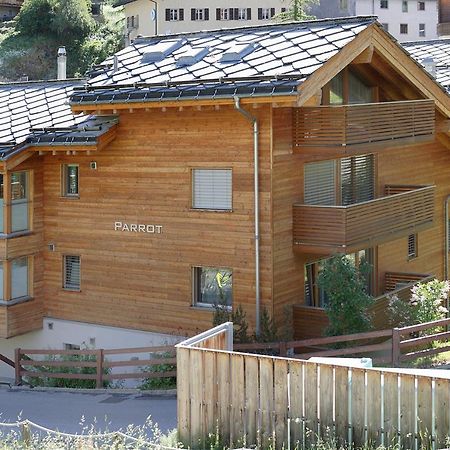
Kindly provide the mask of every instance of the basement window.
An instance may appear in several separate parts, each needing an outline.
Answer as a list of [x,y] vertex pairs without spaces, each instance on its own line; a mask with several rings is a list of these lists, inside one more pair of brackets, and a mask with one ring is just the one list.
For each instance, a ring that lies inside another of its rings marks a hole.
[[193,306],[213,306],[232,307],[232,270],[228,268],[204,267],[193,267],[193,280],[192,284],[193,290]]

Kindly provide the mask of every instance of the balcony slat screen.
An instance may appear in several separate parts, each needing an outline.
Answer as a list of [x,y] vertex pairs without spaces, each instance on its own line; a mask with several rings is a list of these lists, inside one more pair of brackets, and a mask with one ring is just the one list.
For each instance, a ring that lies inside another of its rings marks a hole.
[[77,290],[80,289],[80,256],[72,256],[66,255],[64,263],[64,272],[65,270],[64,279],[64,288]]
[[304,204],[311,205],[335,205],[336,201],[336,160],[326,160],[328,161],[323,161],[305,164],[304,169]]
[[341,159],[341,205],[347,205],[372,200],[375,196],[374,173],[374,155],[360,155],[362,156],[357,156]]
[[193,208],[203,209],[232,210],[232,169],[194,169],[192,173],[193,181]]

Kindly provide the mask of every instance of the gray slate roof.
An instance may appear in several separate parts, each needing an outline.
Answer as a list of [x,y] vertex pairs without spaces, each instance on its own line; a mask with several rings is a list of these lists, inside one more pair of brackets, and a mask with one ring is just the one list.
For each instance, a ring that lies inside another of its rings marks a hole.
[[407,50],[414,59],[421,63],[424,58],[431,57],[436,63],[436,80],[450,92],[450,39],[439,39],[437,40],[410,42],[402,43],[403,47]]
[[[95,133],[101,134],[115,122],[109,117],[94,119],[82,114],[74,114],[71,110],[68,100],[75,86],[80,85],[80,81],[49,81],[45,82],[32,82],[5,84],[0,84],[0,158],[7,158],[30,144],[37,145],[75,144],[89,142]],[[101,131],[97,130],[101,124]]]
[[243,95],[295,94],[295,87],[303,81],[376,20],[374,17],[356,17],[350,18],[332,19],[198,32],[136,39],[133,44],[116,54],[116,69],[112,56],[91,72],[86,90],[76,89],[71,98],[72,103],[123,102],[125,97],[120,95],[122,88],[130,97],[128,101],[149,101],[179,98],[192,98]]

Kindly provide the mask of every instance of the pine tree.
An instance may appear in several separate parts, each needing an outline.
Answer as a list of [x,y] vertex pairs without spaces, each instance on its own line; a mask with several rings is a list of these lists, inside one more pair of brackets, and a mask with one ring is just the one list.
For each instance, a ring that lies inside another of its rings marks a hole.
[[309,14],[310,9],[312,5],[319,3],[319,0],[291,0],[288,8],[286,12],[281,13],[275,17],[275,19],[282,22],[293,21],[297,21],[315,19],[315,16]]

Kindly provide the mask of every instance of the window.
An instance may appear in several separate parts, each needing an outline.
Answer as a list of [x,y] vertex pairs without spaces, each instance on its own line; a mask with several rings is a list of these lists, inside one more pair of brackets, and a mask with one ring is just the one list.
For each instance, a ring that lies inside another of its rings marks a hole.
[[11,265],[11,299],[15,299],[23,297],[27,297],[29,295],[28,280],[28,257],[23,257],[12,260]]
[[71,290],[80,290],[80,256],[70,255],[64,255],[64,276],[63,285],[64,289]]
[[348,0],[340,0],[339,5],[340,9],[342,10],[346,10],[348,7]]
[[388,0],[380,0],[380,8],[383,9],[388,9]]
[[408,24],[400,24],[400,34],[408,34]]
[[[309,306],[318,307],[325,307],[327,303],[327,294],[318,286],[317,281],[319,275],[326,260],[323,260],[311,263],[305,265],[305,281],[304,288],[305,304]],[[369,264],[372,268],[365,275],[365,285],[367,293],[373,295],[375,291],[374,286],[375,275],[374,264],[374,249],[368,248],[344,256],[349,260],[358,268],[365,264]]]
[[228,8],[217,8],[216,11],[216,20],[230,20],[230,9]]
[[185,9],[182,8],[178,9],[166,9],[165,11],[165,15],[166,21],[183,21],[184,19],[184,10]]
[[79,197],[79,166],[76,164],[64,164],[62,167],[62,195],[66,197]]
[[191,20],[194,21],[205,21],[209,20],[209,9],[207,8],[191,8]]
[[275,8],[258,8],[258,20],[270,20],[275,14]]
[[307,163],[304,167],[304,204],[317,205],[347,205],[372,200],[375,196],[375,162],[374,155],[370,154],[366,155],[356,156],[335,160],[321,161],[313,163]]
[[419,26],[419,37],[424,37],[426,36],[425,25],[424,23],[420,23]]
[[207,305],[211,306],[218,305],[232,307],[232,270],[227,268],[201,267],[193,267],[193,305]]
[[408,0],[403,0],[402,3],[402,12],[408,12]]
[[232,209],[232,169],[192,169],[192,207],[196,209],[228,210]]
[[387,23],[382,23],[382,26],[385,31],[389,31],[389,24]]
[[420,11],[425,11],[425,1],[418,1],[417,5],[417,9]]
[[373,100],[373,88],[364,82],[360,77],[356,75],[350,70],[344,69],[329,82],[324,89],[323,94],[323,104],[334,104],[339,105],[346,104],[371,103]]
[[235,19],[240,20],[251,20],[251,9],[249,8],[238,8],[238,13],[236,18],[235,16]]
[[80,350],[80,345],[73,344],[69,343],[65,343],[63,344],[64,350]]
[[29,191],[28,187],[29,183],[29,176],[28,172],[12,172],[10,181],[11,197],[11,232],[17,232],[24,231],[29,229]]
[[418,243],[417,234],[412,234],[408,236],[407,247],[407,259],[410,260],[416,258],[418,255]]

